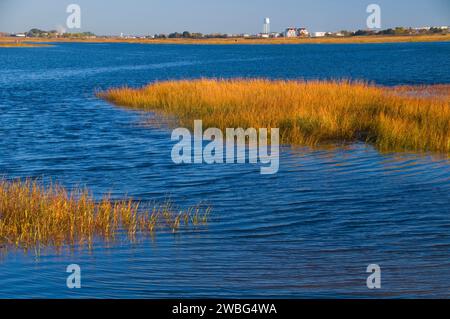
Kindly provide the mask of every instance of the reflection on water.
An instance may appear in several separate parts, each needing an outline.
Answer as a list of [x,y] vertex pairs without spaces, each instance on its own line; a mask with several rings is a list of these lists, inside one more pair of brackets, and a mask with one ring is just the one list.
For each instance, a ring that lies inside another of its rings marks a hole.
[[[355,144],[334,148],[283,147],[281,154],[279,175],[260,176],[259,167],[246,164],[226,165],[174,165],[171,160],[170,130],[163,126],[142,125],[142,113],[119,109],[95,98],[94,91],[112,86],[141,86],[151,81],[176,78],[211,77],[329,78],[344,77],[371,80],[383,85],[450,82],[449,63],[450,43],[425,44],[290,46],[169,46],[61,44],[51,48],[0,50],[0,174],[9,177],[39,177],[56,180],[68,187],[86,185],[98,196],[111,191],[113,198],[122,198],[124,194],[147,201],[164,201],[168,196],[177,204],[188,206],[205,200],[214,206],[214,214],[207,230],[157,233],[154,238],[140,238],[135,242],[120,239],[111,243],[97,242],[91,250],[81,249],[55,251],[49,248],[38,255],[10,249],[3,254],[0,264],[0,297],[263,297],[448,297],[450,282],[450,161],[444,156],[408,153],[381,153],[364,144]],[[366,266],[374,262],[382,267],[382,290],[370,292],[366,287]],[[74,291],[66,289],[66,265],[78,263],[82,269],[82,289]],[[400,48],[408,48],[408,60],[402,54]],[[420,59],[421,63],[410,63],[411,59]]]

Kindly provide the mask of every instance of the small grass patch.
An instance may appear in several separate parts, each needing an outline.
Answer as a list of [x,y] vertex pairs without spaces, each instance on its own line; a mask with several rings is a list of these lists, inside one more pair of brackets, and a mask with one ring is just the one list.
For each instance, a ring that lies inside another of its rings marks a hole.
[[24,48],[43,47],[49,47],[52,45],[44,44],[31,43],[15,42],[7,42],[1,43],[0,41],[0,48]]
[[134,238],[138,234],[153,234],[159,229],[164,229],[176,232],[183,227],[191,226],[195,227],[207,224],[211,209],[201,205],[184,210],[178,210],[169,202],[146,209],[140,202],[130,199],[115,201],[108,196],[104,196],[100,201],[96,201],[87,189],[74,190],[70,192],[62,186],[55,184],[46,187],[41,182],[30,180],[18,180],[12,181],[0,180],[0,245],[5,245],[26,249],[41,247],[60,247],[65,245],[78,246],[91,245],[96,238],[109,241],[115,239],[119,231],[127,232],[129,238]]

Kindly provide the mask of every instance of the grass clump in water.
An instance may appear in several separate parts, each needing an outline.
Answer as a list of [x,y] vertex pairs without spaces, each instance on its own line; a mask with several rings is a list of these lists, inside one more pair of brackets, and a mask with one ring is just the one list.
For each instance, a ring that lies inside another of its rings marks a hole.
[[198,226],[207,223],[211,208],[199,206],[190,208],[184,211],[178,211],[168,202],[148,210],[140,209],[140,203],[131,199],[114,201],[108,196],[99,201],[95,201],[88,191],[82,189],[69,192],[63,187],[55,184],[45,187],[39,181],[25,180],[8,181],[0,180],[0,245],[14,246],[26,249],[40,247],[60,247],[65,245],[76,246],[91,245],[94,239],[113,240],[119,231],[125,231],[129,238],[134,238],[138,233],[153,234],[159,229],[168,229],[176,233],[183,226]]
[[45,44],[33,43],[15,42],[0,42],[0,48],[25,48],[44,47],[49,47],[52,45]]
[[281,142],[288,144],[307,145],[313,146],[318,144],[360,140],[374,144],[380,149],[388,151],[406,150],[443,152],[448,153],[450,149],[450,85],[420,87],[381,87],[361,82],[339,81],[274,81],[262,79],[234,79],[230,80],[201,79],[193,80],[158,82],[139,89],[125,88],[113,88],[105,92],[99,93],[99,96],[117,105],[138,109],[158,112],[167,116],[175,116],[179,125],[191,128],[195,119],[203,119],[203,127],[232,128],[280,128]]

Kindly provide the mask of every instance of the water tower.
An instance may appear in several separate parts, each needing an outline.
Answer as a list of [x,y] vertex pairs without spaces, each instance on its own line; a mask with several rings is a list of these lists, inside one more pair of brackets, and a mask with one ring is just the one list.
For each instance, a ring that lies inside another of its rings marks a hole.
[[264,20],[263,33],[265,34],[269,34],[270,32],[270,18],[265,18]]

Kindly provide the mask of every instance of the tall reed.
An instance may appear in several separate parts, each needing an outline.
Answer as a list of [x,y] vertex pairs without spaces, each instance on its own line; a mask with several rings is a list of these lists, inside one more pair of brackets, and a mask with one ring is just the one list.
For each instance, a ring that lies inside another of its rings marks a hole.
[[125,231],[130,238],[134,238],[137,234],[142,233],[152,234],[159,229],[168,229],[176,233],[181,227],[190,225],[197,226],[207,223],[211,209],[200,205],[186,210],[178,210],[169,202],[146,209],[140,207],[141,203],[130,199],[114,201],[108,196],[104,196],[100,201],[96,201],[87,189],[74,190],[70,192],[60,185],[54,184],[45,187],[41,182],[33,180],[18,180],[12,181],[0,180],[0,245],[10,245],[26,249],[36,247],[72,245],[76,246],[87,244],[91,245],[96,238],[106,240],[113,240],[119,232]]
[[139,89],[124,88],[113,88],[105,92],[99,93],[99,96],[117,105],[156,112],[169,116],[175,116],[180,125],[191,127],[195,119],[202,119],[204,127],[217,127],[223,129],[229,127],[280,128],[281,139],[282,143],[309,145],[361,140],[371,143],[384,150],[399,150],[432,151],[448,153],[450,149],[450,85],[419,87],[381,87],[362,82],[340,81],[274,81],[262,79],[234,79],[230,80],[201,79],[193,80],[158,82]]

